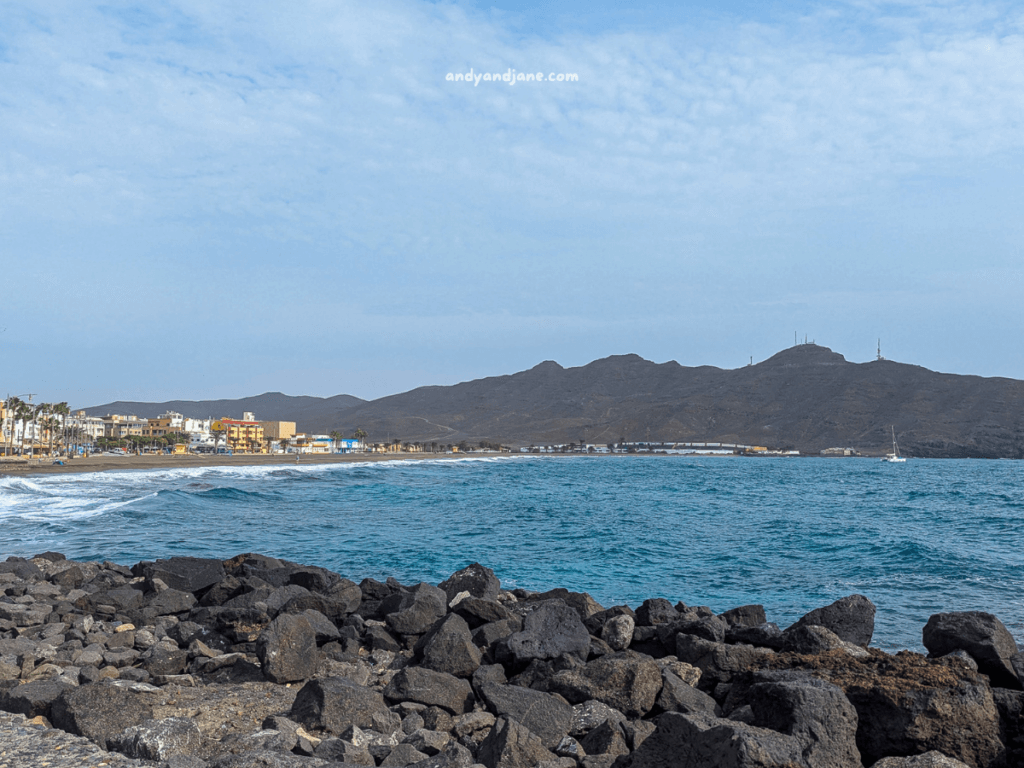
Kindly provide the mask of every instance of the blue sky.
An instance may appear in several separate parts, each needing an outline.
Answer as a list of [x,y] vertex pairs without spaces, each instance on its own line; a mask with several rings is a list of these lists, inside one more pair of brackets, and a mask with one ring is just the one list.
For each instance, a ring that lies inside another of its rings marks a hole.
[[[0,11],[0,388],[84,406],[116,399],[238,397],[268,391],[372,398],[416,387],[515,372],[550,358],[570,367],[615,353],[730,368],[766,358],[805,335],[857,362],[873,359],[878,337],[885,356],[947,372],[1024,378],[1020,309],[1024,279],[1024,7],[1008,3],[915,2],[639,3],[442,3],[376,0],[372,2],[29,4],[5,3]],[[450,83],[445,76],[470,71],[576,73],[576,82]]]

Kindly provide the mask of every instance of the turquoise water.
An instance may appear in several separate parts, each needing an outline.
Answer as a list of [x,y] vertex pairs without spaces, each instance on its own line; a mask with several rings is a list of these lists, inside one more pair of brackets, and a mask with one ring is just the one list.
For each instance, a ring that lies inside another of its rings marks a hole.
[[866,459],[761,459],[625,456],[621,457],[544,457],[122,472],[0,479],[0,558],[55,550],[77,559],[107,559],[126,564],[180,553],[225,558],[248,550],[330,568],[354,580],[394,576],[404,582],[439,581],[474,560],[493,568],[506,586],[541,590],[557,586],[588,592],[606,606],[657,597],[709,606],[717,612],[746,603],[764,603],[770,619],[784,627],[807,611],[850,593],[864,593],[878,605],[874,644],[888,650],[921,647],[920,630],[933,612],[978,609],[996,613],[1020,641],[1024,639],[1024,552],[1024,462],[913,460],[899,466]]

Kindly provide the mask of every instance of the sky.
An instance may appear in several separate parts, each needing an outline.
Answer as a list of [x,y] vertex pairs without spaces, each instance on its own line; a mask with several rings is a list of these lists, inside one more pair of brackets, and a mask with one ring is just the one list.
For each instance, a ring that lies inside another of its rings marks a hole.
[[[1024,5],[1005,2],[644,2],[429,2],[425,0],[90,3],[0,3],[0,393],[85,407],[111,401],[230,398],[275,391],[296,395],[379,397],[413,388],[513,373],[552,359],[569,368],[616,353],[731,369],[760,361],[806,337],[860,363],[882,356],[944,372],[1024,378],[1021,307],[1024,277]],[[542,81],[476,79],[513,72],[543,75]]]

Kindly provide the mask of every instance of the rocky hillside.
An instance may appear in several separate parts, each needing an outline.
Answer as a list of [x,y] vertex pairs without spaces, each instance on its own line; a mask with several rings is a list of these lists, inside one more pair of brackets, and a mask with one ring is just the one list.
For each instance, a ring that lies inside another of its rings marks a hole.
[[569,370],[549,361],[515,375],[487,378],[447,387],[426,387],[320,415],[319,428],[365,429],[379,441],[388,436],[417,441],[501,440],[512,444],[629,441],[713,441],[795,448],[812,454],[829,447],[849,447],[880,455],[891,447],[890,425],[894,425],[904,454],[920,457],[990,457],[1024,458],[1024,381],[943,374],[915,366],[885,360],[856,364],[820,345],[798,345],[757,364],[730,371],[708,366],[685,367],[673,362],[657,364],[632,355],[610,357]]

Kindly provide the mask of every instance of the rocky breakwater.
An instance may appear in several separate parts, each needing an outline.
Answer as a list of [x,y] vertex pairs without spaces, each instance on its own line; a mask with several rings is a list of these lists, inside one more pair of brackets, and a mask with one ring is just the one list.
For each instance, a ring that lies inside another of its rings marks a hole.
[[891,655],[869,647],[876,608],[857,594],[811,612],[785,631],[769,622],[761,605],[741,606],[721,613],[655,598],[637,607],[599,605],[584,592],[504,590],[492,571],[474,563],[438,585],[365,580],[358,584],[324,569],[247,553],[226,561],[182,557],[136,564],[78,563],[48,552],[30,560],[12,558],[0,564],[0,711],[0,766],[143,765],[177,768],[317,767],[334,765],[517,768],[654,768],[664,766],[759,768],[955,768],[1024,765],[1024,659],[999,619],[983,612],[937,614],[922,631],[929,657],[906,651]]

